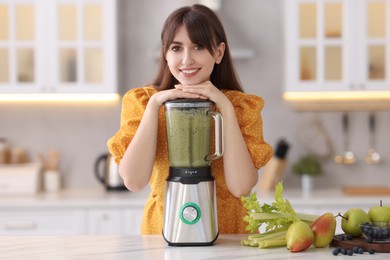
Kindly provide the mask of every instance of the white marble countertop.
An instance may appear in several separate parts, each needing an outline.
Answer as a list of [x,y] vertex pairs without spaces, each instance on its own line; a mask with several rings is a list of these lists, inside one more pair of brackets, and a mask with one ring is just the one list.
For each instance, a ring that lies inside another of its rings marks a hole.
[[[2,259],[27,259],[31,260],[38,259],[50,259],[63,260],[76,259],[80,260],[84,259],[93,260],[107,259],[146,260],[158,260],[162,259],[166,260],[219,259],[223,260],[228,259],[309,259],[335,259],[332,253],[333,248],[324,248],[320,249],[312,247],[305,251],[296,253],[291,253],[284,247],[268,249],[262,249],[251,247],[241,246],[240,241],[247,235],[221,235],[213,246],[199,247],[172,247],[167,245],[162,236],[158,235],[154,236],[70,236],[8,237],[0,237],[0,255]],[[384,253],[377,253],[371,256],[366,252],[362,255],[355,255],[360,259],[388,259],[390,254]],[[342,256],[338,255],[337,259],[345,259],[350,256]]]

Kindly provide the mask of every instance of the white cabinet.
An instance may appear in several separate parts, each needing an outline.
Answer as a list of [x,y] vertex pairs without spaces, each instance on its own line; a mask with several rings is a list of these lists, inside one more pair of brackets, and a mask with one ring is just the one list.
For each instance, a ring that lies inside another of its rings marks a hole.
[[116,93],[116,88],[116,0],[0,0],[0,93]]
[[286,56],[286,84],[285,89],[286,93],[303,92],[311,92],[386,90],[390,90],[390,0],[290,0],[285,2]]
[[49,209],[43,208],[41,209],[32,209],[28,210],[24,209],[1,210],[0,215],[0,235],[78,235],[85,234],[85,213],[83,210],[75,209],[57,209],[51,208]]
[[118,209],[112,209],[101,208],[97,209],[87,209],[87,227],[88,225],[87,233],[93,235],[101,235],[105,234],[108,235],[121,234],[123,223],[122,210]]
[[124,210],[123,215],[123,234],[126,235],[140,235],[141,233],[141,227],[143,212],[143,207],[132,207],[134,208]]
[[81,235],[85,234],[90,235],[140,235],[143,210],[143,206],[80,206],[74,207],[53,207],[51,206],[27,209],[23,208],[1,209],[0,214],[0,235]]

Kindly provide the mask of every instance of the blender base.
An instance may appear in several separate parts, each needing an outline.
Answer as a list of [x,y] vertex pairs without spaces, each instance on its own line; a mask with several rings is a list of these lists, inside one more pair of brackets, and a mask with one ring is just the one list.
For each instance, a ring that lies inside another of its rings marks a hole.
[[194,184],[184,184],[180,182],[175,182],[167,181],[166,184],[163,234],[164,238],[170,246],[208,246],[213,245],[219,234],[218,225],[216,200],[215,181],[205,181]]
[[215,241],[216,241],[219,235],[219,233],[218,232],[214,240],[210,242],[206,242],[202,243],[198,242],[194,243],[185,243],[187,242],[179,243],[181,242],[176,243],[168,241],[165,237],[163,232],[163,237],[166,242],[167,242],[169,246],[187,246],[213,246]]

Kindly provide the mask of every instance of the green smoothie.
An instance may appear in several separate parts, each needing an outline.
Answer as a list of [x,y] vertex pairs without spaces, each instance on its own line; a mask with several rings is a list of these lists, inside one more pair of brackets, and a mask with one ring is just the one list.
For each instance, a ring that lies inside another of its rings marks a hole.
[[170,166],[173,167],[203,167],[208,166],[210,162],[205,159],[211,152],[212,118],[206,114],[210,108],[206,107],[199,107],[197,108],[177,108],[166,111],[166,117],[167,135]]

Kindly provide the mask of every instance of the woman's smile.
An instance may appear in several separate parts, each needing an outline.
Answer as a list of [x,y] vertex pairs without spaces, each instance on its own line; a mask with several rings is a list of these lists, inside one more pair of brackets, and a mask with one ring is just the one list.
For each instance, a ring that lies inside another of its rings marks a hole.
[[197,75],[197,73],[202,69],[198,68],[189,69],[185,68],[187,69],[180,69],[180,70],[184,75],[186,77],[192,77]]

